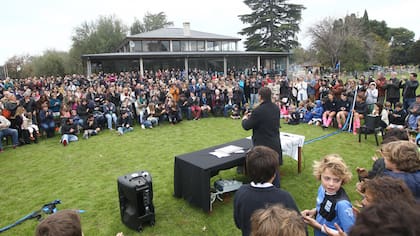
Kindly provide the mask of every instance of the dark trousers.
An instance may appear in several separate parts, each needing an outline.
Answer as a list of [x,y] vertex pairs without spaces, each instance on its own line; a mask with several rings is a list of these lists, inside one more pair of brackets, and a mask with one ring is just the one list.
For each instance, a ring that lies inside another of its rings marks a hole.
[[275,187],[280,188],[280,175],[279,171],[277,171],[274,179],[272,184],[275,186]]
[[395,109],[395,105],[398,101],[399,103],[400,98],[387,98],[387,102],[390,102],[393,109]]

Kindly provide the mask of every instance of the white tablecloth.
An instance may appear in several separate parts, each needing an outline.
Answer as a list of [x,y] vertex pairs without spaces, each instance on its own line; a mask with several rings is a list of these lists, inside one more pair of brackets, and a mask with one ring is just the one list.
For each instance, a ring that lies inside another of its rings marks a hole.
[[282,149],[283,154],[291,157],[295,160],[297,161],[298,159],[298,147],[303,147],[305,139],[305,136],[288,133],[284,132],[280,132],[280,137]]
[[[285,155],[292,157],[294,160],[298,161],[298,149],[299,147],[303,147],[305,139],[305,136],[288,133],[284,132],[280,132],[280,137],[282,149],[282,153]],[[246,137],[251,140],[251,135],[250,137]]]

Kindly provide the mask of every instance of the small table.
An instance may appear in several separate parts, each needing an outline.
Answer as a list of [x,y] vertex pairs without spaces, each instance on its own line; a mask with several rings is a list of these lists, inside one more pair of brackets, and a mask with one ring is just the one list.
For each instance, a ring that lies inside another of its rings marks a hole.
[[[182,197],[190,203],[201,208],[206,212],[210,211],[211,204],[210,193],[210,178],[218,174],[218,171],[232,168],[236,166],[243,165],[245,158],[246,152],[249,149],[252,147],[252,143],[250,139],[241,139],[232,142],[208,148],[195,152],[177,156],[175,157],[174,170],[174,196],[180,198]],[[241,153],[233,153],[227,157],[219,158],[209,153],[228,145],[232,145],[241,147],[246,151]]]
[[302,157],[302,148],[304,144],[305,138],[305,136],[288,133],[284,132],[280,132],[280,137],[282,148],[282,153],[286,155],[291,157],[298,162],[298,173],[301,173]]
[[[178,198],[182,197],[190,203],[201,208],[208,213],[211,209],[210,177],[217,175],[220,170],[224,170],[239,166],[244,164],[246,154],[246,151],[252,147],[252,142],[250,138],[242,139],[212,147],[186,154],[176,156],[174,166],[174,196]],[[304,136],[281,132],[280,135],[283,153],[298,161],[298,173],[301,173],[301,164],[302,160],[301,153],[301,149],[303,146],[305,137]],[[245,152],[239,153],[232,153],[228,156],[219,158],[214,155],[209,154],[217,149],[229,146],[230,145],[241,147]]]

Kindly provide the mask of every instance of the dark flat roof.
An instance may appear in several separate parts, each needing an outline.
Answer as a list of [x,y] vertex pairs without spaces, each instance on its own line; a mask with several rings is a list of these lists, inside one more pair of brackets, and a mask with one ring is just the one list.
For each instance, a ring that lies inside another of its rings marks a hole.
[[228,57],[247,56],[287,56],[292,54],[289,52],[277,52],[255,51],[226,51],[222,52],[143,52],[121,53],[110,53],[90,54],[86,54],[82,55],[82,59],[137,59],[141,57],[146,58],[160,58],[183,57],[215,57],[224,56]]

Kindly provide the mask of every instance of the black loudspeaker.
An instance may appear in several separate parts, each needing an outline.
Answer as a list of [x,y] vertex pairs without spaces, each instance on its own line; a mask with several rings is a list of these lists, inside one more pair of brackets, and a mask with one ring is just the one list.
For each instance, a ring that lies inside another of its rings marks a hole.
[[126,226],[140,232],[143,228],[143,223],[148,222],[152,227],[155,223],[155,216],[153,200],[152,176],[146,171],[139,171],[137,172],[125,175],[118,178],[118,188],[121,220]]

